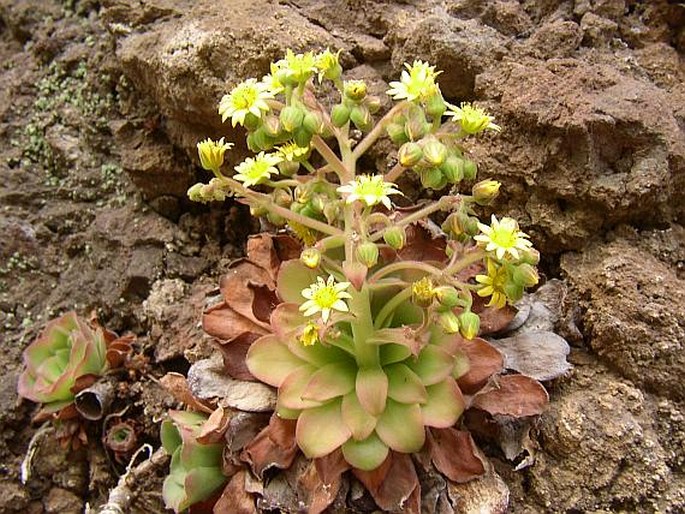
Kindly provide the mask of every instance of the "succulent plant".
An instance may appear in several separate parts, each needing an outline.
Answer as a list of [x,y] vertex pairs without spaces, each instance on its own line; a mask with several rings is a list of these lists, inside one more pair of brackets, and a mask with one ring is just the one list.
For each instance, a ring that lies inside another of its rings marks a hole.
[[72,403],[78,386],[89,377],[101,376],[108,367],[106,336],[101,328],[93,329],[72,311],[58,318],[49,322],[37,339],[24,351],[24,360],[25,368],[18,381],[18,395],[36,402],[44,404],[44,411],[55,412]]
[[161,441],[166,452],[171,455],[170,472],[163,484],[163,496],[166,506],[176,512],[181,512],[191,505],[205,500],[212,496],[228,479],[222,472],[222,444],[204,444],[198,441],[203,427],[208,418],[203,414],[187,411],[169,411],[169,417],[161,425]]

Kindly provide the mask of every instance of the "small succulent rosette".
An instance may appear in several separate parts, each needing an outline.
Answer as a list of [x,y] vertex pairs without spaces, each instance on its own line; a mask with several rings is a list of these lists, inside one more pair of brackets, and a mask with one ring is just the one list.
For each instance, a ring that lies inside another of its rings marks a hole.
[[201,413],[186,411],[169,411],[169,418],[162,423],[161,430],[162,445],[166,452],[171,455],[170,472],[163,484],[163,496],[166,506],[180,513],[192,505],[210,498],[228,479],[222,472],[222,458],[223,444],[203,444],[198,440],[201,436],[203,426],[208,418]]
[[18,395],[44,405],[43,412],[51,413],[59,411],[73,402],[76,393],[84,383],[89,385],[95,377],[102,376],[108,367],[106,335],[101,328],[94,329],[74,312],[70,312],[54,320],[50,321],[39,336],[24,352],[24,362],[25,368],[18,381]]

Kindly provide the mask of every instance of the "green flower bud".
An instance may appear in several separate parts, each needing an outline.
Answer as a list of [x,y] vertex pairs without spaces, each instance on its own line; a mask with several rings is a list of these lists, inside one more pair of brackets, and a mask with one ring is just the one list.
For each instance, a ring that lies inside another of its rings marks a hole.
[[389,123],[386,127],[386,131],[392,142],[398,145],[400,145],[409,141],[409,139],[405,131],[404,124],[393,123]]
[[463,163],[463,167],[464,177],[467,180],[471,180],[475,179],[477,172],[477,166],[475,162],[467,159],[465,159]]
[[201,183],[196,183],[188,189],[187,194],[188,197],[191,201],[204,203],[206,201],[202,195],[202,191],[205,184]]
[[476,203],[482,206],[490,205],[499,194],[501,183],[497,181],[486,179],[475,184],[472,188],[472,194]]
[[417,141],[423,138],[427,134],[430,129],[430,125],[426,121],[420,117],[413,117],[407,121],[404,126],[404,131],[409,139],[413,141]]
[[539,281],[539,276],[536,269],[528,263],[523,263],[514,267],[512,278],[514,282],[525,287],[531,287],[536,285]]
[[435,189],[439,189],[444,186],[444,184],[446,181],[441,171],[437,168],[431,168],[427,169],[421,170],[420,174],[420,178],[422,186],[426,188]]
[[265,134],[273,138],[280,136],[281,128],[279,118],[273,115],[270,115],[264,118],[263,125],[263,130]]
[[267,210],[267,209],[262,206],[251,206],[250,209],[250,215],[256,218],[258,218],[266,215],[268,211]]
[[435,289],[436,298],[441,305],[448,308],[453,308],[461,303],[459,292],[453,287],[449,286],[441,286]]
[[383,234],[383,238],[386,244],[388,244],[392,249],[399,250],[403,248],[406,242],[406,233],[404,227],[389,227]]
[[446,218],[441,227],[443,231],[455,237],[460,235],[465,232],[464,226],[468,219],[468,215],[460,211],[458,212],[453,212]]
[[454,334],[459,332],[460,328],[459,320],[455,314],[450,310],[442,312],[438,314],[438,322],[443,329],[447,334]]
[[478,333],[480,329],[480,319],[478,315],[470,311],[463,311],[458,317],[460,328],[460,332],[462,336],[469,340],[474,338]]
[[464,232],[470,236],[476,236],[480,231],[478,227],[478,219],[475,217],[467,217],[464,224]]
[[514,303],[520,300],[523,296],[524,291],[524,287],[522,284],[516,283],[513,279],[504,284],[503,289],[505,294],[510,302]]
[[448,153],[447,148],[445,145],[436,139],[432,138],[423,146],[423,154],[424,160],[432,166],[439,167],[445,162]]
[[244,120],[244,125],[246,129],[250,131],[255,130],[261,125],[261,118],[251,113],[247,113]]
[[327,202],[324,206],[323,213],[327,221],[332,224],[336,220],[341,216],[341,211],[339,202]]
[[367,94],[367,87],[366,83],[362,80],[352,80],[344,82],[344,96],[349,99],[355,102],[359,102],[365,98]]
[[291,177],[298,172],[300,167],[300,163],[296,161],[290,161],[284,160],[277,164],[280,174],[287,177]]
[[305,129],[309,132],[313,134],[320,134],[323,129],[323,121],[321,117],[318,113],[312,112],[311,111],[306,113],[303,120],[302,124]]
[[275,204],[284,207],[289,207],[292,203],[292,198],[291,194],[287,191],[279,188],[274,190],[272,194],[273,200]]
[[374,96],[368,96],[366,99],[365,104],[371,114],[375,114],[376,113],[380,110],[381,106],[381,101],[378,97]]
[[350,117],[350,108],[344,104],[337,104],[332,108],[331,115],[331,120],[334,126],[339,128],[345,125],[349,121]]
[[254,132],[252,132],[247,134],[246,141],[247,146],[249,150],[257,154],[260,150],[255,141],[255,136]]
[[447,109],[447,106],[442,96],[439,91],[434,94],[426,101],[425,105],[426,113],[434,119],[440,119],[444,113]]
[[288,132],[293,132],[302,125],[304,118],[304,113],[302,109],[296,106],[290,105],[292,106],[287,106],[282,109],[280,115],[280,121],[282,128]]
[[455,184],[459,183],[464,177],[464,160],[455,155],[449,155],[440,167],[443,174],[450,183]]
[[364,242],[357,247],[356,252],[357,259],[368,268],[370,268],[377,264],[379,255],[379,248],[375,243],[371,242]]
[[303,264],[309,268],[314,269],[318,267],[320,263],[321,259],[321,255],[320,251],[314,248],[307,248],[302,251],[300,256],[300,260]]
[[522,253],[520,261],[524,263],[528,264],[532,266],[537,266],[540,260],[540,253],[536,250],[534,248],[530,248],[530,249]]
[[360,105],[353,107],[350,113],[350,119],[357,128],[362,131],[367,131],[371,127],[372,121],[371,115],[367,107],[363,105]]
[[413,166],[419,163],[423,156],[423,152],[420,145],[414,142],[407,142],[401,146],[398,152],[398,159],[401,165],[408,168]]
[[261,127],[252,133],[252,143],[257,147],[257,151],[263,151],[271,149],[273,145],[274,140],[268,135],[263,127]]
[[272,224],[277,227],[281,227],[285,226],[287,220],[283,217],[279,215],[272,212],[268,212],[266,216],[267,220]]
[[294,132],[293,137],[294,142],[300,147],[305,148],[310,145],[313,134],[309,132],[306,128],[300,127]]

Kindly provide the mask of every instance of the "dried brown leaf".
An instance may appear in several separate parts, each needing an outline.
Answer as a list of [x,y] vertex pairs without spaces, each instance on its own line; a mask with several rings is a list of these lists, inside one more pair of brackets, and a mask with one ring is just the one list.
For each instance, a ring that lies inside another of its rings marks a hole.
[[465,354],[469,361],[469,369],[467,373],[458,379],[458,384],[461,390],[467,394],[473,394],[485,385],[491,376],[502,371],[503,365],[503,357],[497,349],[485,340],[480,338],[475,338],[471,340],[461,338],[458,342],[457,348]]
[[414,465],[409,455],[395,452],[391,452],[385,462],[376,470],[370,472],[353,469],[353,474],[364,484],[379,508],[389,512],[399,511],[418,514],[420,510],[420,486]]
[[196,398],[192,393],[189,387],[185,376],[174,372],[170,372],[163,376],[159,381],[162,386],[168,392],[178,401],[183,403],[193,410],[209,414],[214,411],[208,402],[204,402]]
[[256,381],[255,377],[250,373],[245,361],[247,352],[254,341],[262,336],[251,332],[246,332],[225,343],[217,342],[217,346],[222,355],[225,369],[228,374],[233,378],[239,380],[243,380]]
[[500,377],[493,387],[486,391],[476,394],[472,400],[471,406],[485,411],[494,416],[499,415],[517,417],[534,416],[542,413],[549,401],[548,393],[540,383],[529,377],[522,375],[507,375]]
[[230,412],[220,405],[212,413],[204,424],[197,438],[198,442],[205,444],[213,444],[222,441],[230,420]]
[[265,470],[274,467],[284,469],[289,468],[298,452],[295,436],[296,421],[283,419],[274,414],[271,419],[268,426],[261,431],[252,441],[248,443],[241,454],[241,460],[248,463],[256,475],[262,479]]
[[428,439],[431,457],[433,463],[439,471],[452,481],[458,483],[467,482],[484,474],[486,467],[478,454],[476,446],[469,432],[460,431],[452,428],[430,430]]
[[214,506],[213,510],[213,514],[256,514],[257,511],[254,499],[245,489],[246,470],[241,470],[234,475],[224,489],[219,499]]
[[326,456],[313,460],[298,480],[298,491],[308,507],[307,514],[320,514],[334,501],[340,489],[342,474],[350,468],[339,449]]

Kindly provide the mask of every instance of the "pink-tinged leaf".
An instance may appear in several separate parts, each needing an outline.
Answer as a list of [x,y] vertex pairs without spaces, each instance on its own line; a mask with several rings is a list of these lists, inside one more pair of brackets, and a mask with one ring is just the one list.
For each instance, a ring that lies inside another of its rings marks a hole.
[[409,367],[404,364],[399,363],[388,366],[384,368],[388,378],[388,397],[401,403],[413,404],[418,403],[424,403],[427,398],[427,391],[420,378]]
[[452,375],[456,380],[464,376],[470,369],[470,363],[468,358],[466,354],[460,350],[457,350],[454,355],[454,369]]
[[536,416],[542,413],[549,402],[549,397],[547,392],[541,384],[532,378],[522,375],[508,375],[500,377],[492,389],[474,396],[471,406],[487,412],[493,415],[502,415],[516,417]]
[[433,345],[427,345],[421,352],[418,358],[415,362],[411,362],[409,366],[419,377],[424,385],[428,386],[439,382],[443,380],[452,373],[454,364],[454,360],[452,355],[443,349]]
[[202,444],[213,444],[222,442],[230,420],[230,412],[226,410],[220,405],[212,413],[202,427],[197,437],[197,441]]
[[431,327],[430,336],[430,344],[440,348],[453,355],[459,346],[461,340],[463,339],[461,335],[457,334],[448,334],[437,324]]
[[372,416],[379,416],[385,409],[388,391],[388,378],[381,367],[375,368],[365,368],[359,369],[356,378],[355,390],[359,401],[363,408]]
[[428,442],[431,458],[436,468],[453,482],[464,483],[479,477],[485,473],[485,466],[478,453],[474,441],[469,433],[451,428],[429,430]]
[[376,426],[376,418],[364,410],[356,394],[353,390],[352,392],[344,396],[340,409],[344,423],[350,430],[354,439],[359,441],[368,437]]
[[185,489],[187,496],[188,502],[186,506],[208,499],[220,487],[228,480],[221,472],[220,467],[196,467],[188,471],[185,478]]
[[317,367],[322,367],[330,363],[342,361],[352,361],[351,356],[346,352],[338,347],[320,342],[312,345],[306,346],[296,337],[291,337],[285,341],[290,351],[300,359]]
[[462,391],[467,394],[472,394],[476,392],[485,385],[492,375],[502,372],[503,362],[503,358],[500,352],[489,343],[481,338],[475,338],[471,340],[461,339],[459,346],[459,350],[465,354],[469,361],[469,368],[468,372],[458,379],[458,383]]
[[285,344],[281,343],[275,335],[271,334],[261,337],[251,345],[246,357],[246,364],[251,374],[260,380],[275,387],[280,387],[281,383],[285,380],[287,376],[305,363],[291,352]]
[[191,391],[185,376],[174,372],[169,372],[160,379],[160,385],[179,402],[183,403],[191,409],[200,412],[211,413],[214,409],[209,406],[209,402],[203,401],[195,397]]
[[316,281],[320,273],[307,267],[297,259],[294,259],[283,263],[280,268],[277,281],[277,290],[280,297],[283,302],[302,304],[305,300],[302,295],[302,291]]
[[357,291],[361,291],[369,269],[364,265],[362,263],[345,261],[343,264],[343,272],[346,278]]
[[250,442],[246,445],[240,457],[244,461],[248,463],[253,471],[258,477],[262,478],[265,471],[273,467],[281,469],[286,469],[290,467],[298,451],[295,436],[295,421],[283,419],[275,414],[271,417],[269,425],[265,428]]
[[407,514],[420,514],[420,484],[411,457],[404,454],[392,452],[381,466],[372,471],[365,471],[353,468],[353,473],[364,485],[369,492],[380,509],[386,512],[401,512]]
[[395,363],[402,362],[409,358],[411,354],[410,348],[395,344],[386,344],[380,347],[380,360],[382,365],[384,366]]
[[354,389],[355,385],[356,371],[356,366],[350,361],[344,362],[344,361],[326,365],[315,372],[306,386],[302,394],[302,399],[323,402],[340,396],[344,396]]
[[446,428],[455,424],[463,412],[465,407],[465,402],[461,392],[455,380],[449,377],[443,381],[427,387],[428,397],[428,401],[421,407],[424,425],[439,428]]
[[375,430],[382,441],[393,450],[404,453],[411,453],[419,451],[425,442],[425,433],[420,405],[410,405],[402,404],[390,399],[388,399],[385,411],[378,419]]
[[361,405],[357,397],[356,392],[353,391],[343,397],[341,408],[342,419],[351,432],[352,436],[355,440],[362,440],[368,437],[373,431],[376,425],[376,418],[368,413]]
[[418,356],[421,350],[428,342],[428,335],[422,332],[417,334],[416,326],[404,325],[406,326],[395,328],[387,328],[376,331],[367,341],[368,344],[375,344],[379,345],[392,344],[398,344],[407,347],[413,355]]
[[349,440],[342,446],[342,452],[347,462],[355,468],[367,471],[373,470],[382,465],[389,453],[389,449],[378,437],[375,433],[361,441]]
[[301,413],[297,421],[296,436],[299,447],[308,458],[316,458],[325,456],[341,446],[350,438],[351,432],[341,417],[341,400],[334,400],[322,406],[306,410]]
[[272,330],[280,339],[285,340],[291,337],[297,332],[302,330],[302,326],[306,323],[307,319],[299,309],[300,303],[281,303],[275,308],[271,314],[270,322]]
[[279,409],[283,408],[299,410],[319,406],[320,402],[307,400],[303,398],[303,393],[307,385],[316,371],[316,368],[306,364],[295,370],[286,377],[279,388],[277,402]]

